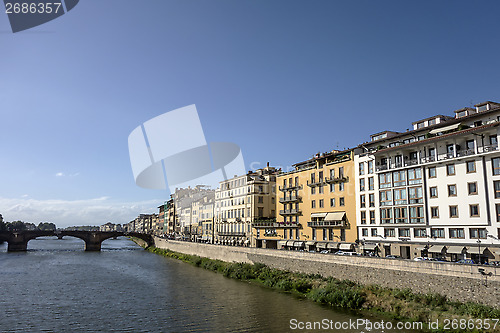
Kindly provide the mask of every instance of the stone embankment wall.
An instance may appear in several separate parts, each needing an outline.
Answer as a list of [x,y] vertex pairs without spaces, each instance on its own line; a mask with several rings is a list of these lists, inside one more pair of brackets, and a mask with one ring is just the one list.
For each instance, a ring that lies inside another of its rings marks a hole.
[[340,256],[325,254],[291,251],[226,246],[175,241],[155,238],[155,247],[193,255],[232,262],[261,263],[274,268],[310,274],[320,274],[324,276],[350,280],[363,284],[373,284],[393,288],[408,288],[416,292],[426,293],[433,292],[445,295],[451,299],[462,302],[473,301],[498,307],[500,303],[500,267],[483,267],[486,273],[492,273],[485,281],[485,276],[479,273],[478,266],[435,262],[417,262],[406,260],[399,260],[380,258]]

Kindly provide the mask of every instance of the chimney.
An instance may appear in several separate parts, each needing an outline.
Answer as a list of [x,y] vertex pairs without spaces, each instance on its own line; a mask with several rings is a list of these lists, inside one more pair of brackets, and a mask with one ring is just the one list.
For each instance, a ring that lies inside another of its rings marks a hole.
[[268,168],[270,163],[270,162],[268,160],[267,165]]

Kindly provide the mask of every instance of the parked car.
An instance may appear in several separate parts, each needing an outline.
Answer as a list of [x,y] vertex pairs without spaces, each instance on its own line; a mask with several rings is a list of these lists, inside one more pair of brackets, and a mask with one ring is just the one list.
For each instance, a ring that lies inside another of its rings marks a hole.
[[495,266],[500,266],[500,261],[492,261],[491,260],[490,265]]
[[393,259],[399,259],[400,257],[401,256],[393,255],[388,255],[384,258]]
[[428,261],[431,260],[427,257],[416,257],[412,260],[417,261]]
[[472,260],[470,259],[462,259],[454,263],[461,264],[467,264],[472,265],[476,263]]
[[326,254],[330,253],[329,250],[323,250],[319,252],[322,254]]

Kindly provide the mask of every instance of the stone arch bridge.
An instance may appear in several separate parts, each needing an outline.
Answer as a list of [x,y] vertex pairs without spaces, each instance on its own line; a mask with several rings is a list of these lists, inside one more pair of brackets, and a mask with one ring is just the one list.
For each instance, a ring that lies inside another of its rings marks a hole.
[[38,237],[52,236],[56,236],[61,239],[65,236],[75,237],[84,240],[85,244],[85,251],[100,251],[102,241],[111,238],[122,236],[127,236],[139,238],[145,241],[150,246],[154,245],[154,241],[152,235],[133,232],[112,232],[90,231],[73,231],[61,230],[51,231],[34,230],[30,231],[24,231],[14,232],[4,231],[0,232],[0,241],[6,241],[8,244],[8,251],[27,251],[27,245],[29,241]]

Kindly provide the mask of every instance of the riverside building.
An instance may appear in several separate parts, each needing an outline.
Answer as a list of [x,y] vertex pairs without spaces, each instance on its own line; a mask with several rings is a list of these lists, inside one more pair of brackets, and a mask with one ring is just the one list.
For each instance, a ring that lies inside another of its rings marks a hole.
[[356,221],[353,150],[345,150],[319,154],[308,160],[293,165],[295,170],[278,174],[276,182],[279,188],[279,200],[276,204],[276,210],[279,214],[276,221],[263,221],[254,223],[256,242],[257,247],[318,251],[327,249],[331,251],[354,251],[357,236]]
[[216,211],[215,220],[215,242],[218,244],[242,246],[256,246],[256,238],[252,236],[252,224],[256,221],[275,219],[276,215],[275,209],[276,205],[276,175],[277,171],[274,167],[270,167],[268,162],[267,167],[253,171],[249,171],[246,175],[236,176],[230,179],[220,182],[220,186],[215,192],[215,207]]
[[370,141],[360,145],[355,149],[356,195],[358,234],[361,245],[373,248],[383,255],[396,255],[406,258],[424,257],[445,258],[452,261],[469,258],[475,261],[499,260],[500,256],[500,156],[498,141],[500,118],[500,104],[493,102],[483,102],[472,108],[464,108],[456,111],[453,117],[438,115],[414,122],[413,129],[402,133],[389,131],[373,134]]

